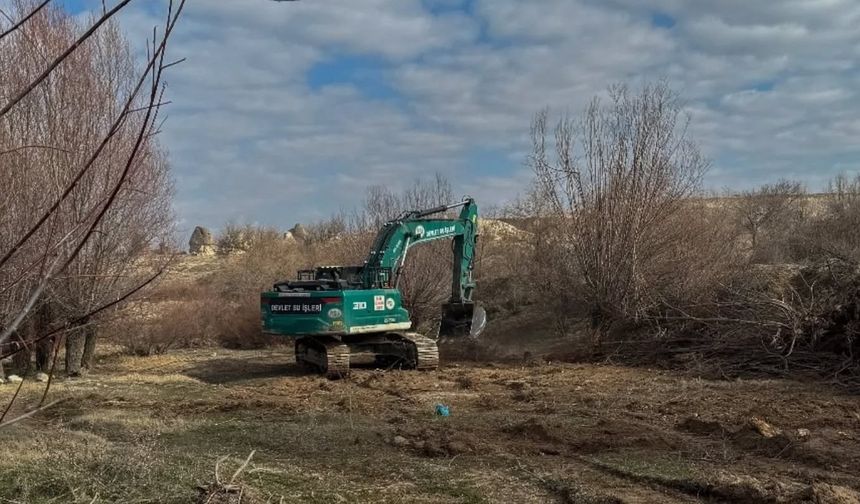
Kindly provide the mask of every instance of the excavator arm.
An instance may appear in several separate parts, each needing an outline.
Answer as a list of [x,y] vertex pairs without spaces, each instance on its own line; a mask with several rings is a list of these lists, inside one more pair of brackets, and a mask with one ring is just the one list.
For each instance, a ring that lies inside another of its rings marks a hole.
[[[467,198],[460,202],[424,210],[406,212],[385,224],[376,237],[363,269],[363,283],[365,288],[397,287],[408,252],[413,246],[441,239],[452,239],[453,249],[452,284],[450,300],[442,306],[442,319],[439,336],[477,336],[486,326],[486,315],[483,309],[475,307],[472,296],[475,285],[472,275],[478,234],[477,215],[477,206],[472,198]],[[458,207],[462,208],[457,218],[432,217]]]

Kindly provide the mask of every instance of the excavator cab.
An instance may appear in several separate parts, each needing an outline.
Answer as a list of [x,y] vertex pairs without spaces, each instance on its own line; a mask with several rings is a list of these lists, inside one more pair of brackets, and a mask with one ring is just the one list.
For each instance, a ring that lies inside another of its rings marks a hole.
[[442,317],[439,332],[439,338],[454,338],[465,337],[476,338],[485,330],[487,323],[487,317],[485,309],[472,301],[459,303],[453,302],[442,304]]

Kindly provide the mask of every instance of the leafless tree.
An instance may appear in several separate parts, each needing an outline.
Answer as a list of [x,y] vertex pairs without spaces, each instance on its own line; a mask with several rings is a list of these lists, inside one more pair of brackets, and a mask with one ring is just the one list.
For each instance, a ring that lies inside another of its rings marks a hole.
[[849,261],[856,264],[860,264],[860,211],[860,175],[856,175],[852,178],[844,174],[840,174],[831,181],[828,188],[829,197],[826,207],[826,211],[822,218],[813,220],[814,233],[809,233],[818,245],[818,251],[823,253],[827,256]]
[[5,189],[0,198],[0,354],[9,355],[8,343],[28,319],[39,320],[33,340],[17,342],[25,347],[69,334],[70,372],[79,372],[84,346],[93,351],[95,339],[85,340],[93,319],[157,277],[157,271],[147,278],[143,255],[169,232],[171,191],[166,159],[155,138],[160,126],[159,110],[163,103],[163,80],[167,42],[185,4],[170,5],[164,28],[155,33],[143,68],[136,69],[128,44],[122,37],[113,17],[130,2],[123,0],[90,19],[84,28],[62,8],[31,0],[16,0],[10,18],[16,20],[0,37],[0,183]]
[[777,262],[784,259],[790,254],[787,249],[793,233],[804,220],[806,191],[802,183],[788,180],[781,180],[775,183],[763,185],[756,189],[742,192],[732,199],[733,208],[741,228],[749,239],[751,258],[754,262]]
[[[534,147],[528,161],[535,174],[534,210],[548,224],[544,231],[555,270],[548,273],[559,280],[556,287],[559,292],[581,289],[596,328],[606,329],[613,320],[639,318],[659,306],[672,291],[689,282],[695,264],[702,264],[697,241],[705,228],[690,229],[683,220],[690,210],[690,199],[698,190],[701,178],[709,164],[687,132],[688,120],[678,97],[665,82],[645,86],[638,94],[621,85],[609,88],[609,101],[594,100],[578,120],[563,116],[551,131],[548,111],[537,113],[530,129]],[[543,278],[541,282],[553,283],[553,278]],[[697,260],[679,262],[680,257]]]

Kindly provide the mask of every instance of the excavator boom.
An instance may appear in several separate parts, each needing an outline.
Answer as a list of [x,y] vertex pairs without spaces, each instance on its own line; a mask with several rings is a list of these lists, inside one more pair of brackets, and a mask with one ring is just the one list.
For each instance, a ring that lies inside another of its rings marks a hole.
[[[371,288],[387,285],[393,279],[393,286],[397,288],[403,266],[410,248],[430,241],[449,239],[453,241],[452,285],[450,298],[442,307],[440,333],[441,337],[478,336],[486,324],[485,312],[480,308],[476,311],[472,296],[475,285],[472,275],[478,234],[477,223],[477,206],[472,198],[467,198],[460,202],[419,211],[407,212],[385,224],[377,235],[365,264],[364,287]],[[457,218],[430,217],[458,207],[462,208]],[[392,279],[387,272],[391,272]]]

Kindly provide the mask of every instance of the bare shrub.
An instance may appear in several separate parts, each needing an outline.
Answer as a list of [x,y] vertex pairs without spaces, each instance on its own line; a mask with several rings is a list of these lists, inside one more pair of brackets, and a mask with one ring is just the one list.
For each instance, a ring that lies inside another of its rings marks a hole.
[[[549,267],[540,281],[556,298],[567,304],[578,294],[590,309],[594,326],[605,331],[614,320],[636,320],[656,314],[665,303],[683,303],[713,289],[713,276],[725,265],[722,247],[710,248],[717,240],[707,225],[690,227],[686,218],[691,215],[690,198],[695,195],[708,162],[688,135],[680,101],[665,83],[646,85],[638,95],[623,86],[611,87],[609,104],[595,99],[577,122],[564,116],[550,133],[547,111],[537,114],[532,125],[533,150],[528,162],[536,174],[533,213],[541,218],[545,242],[539,245]],[[554,136],[552,145],[547,146],[549,134]],[[700,273],[704,265],[709,273]]]
[[350,218],[345,213],[339,213],[327,219],[315,223],[308,226],[305,231],[306,235],[304,240],[306,244],[313,246],[314,245],[325,244],[335,240],[341,239],[360,230]]
[[283,235],[274,228],[264,227],[260,227],[249,224],[240,226],[229,222],[221,232],[216,240],[216,247],[219,254],[223,255],[227,255],[246,252],[252,248],[263,242],[271,242],[281,239]]
[[793,246],[797,233],[806,220],[806,201],[807,193],[802,183],[795,181],[781,180],[775,183],[763,185],[756,189],[743,192],[731,199],[739,226],[749,241],[748,253],[751,261],[757,263],[778,263],[796,259]]
[[245,228],[246,250],[243,254],[224,259],[225,263],[221,268],[206,278],[202,290],[209,299],[209,309],[199,315],[208,318],[212,323],[208,338],[222,345],[234,348],[247,348],[263,346],[268,340],[261,335],[260,326],[259,296],[262,291],[271,289],[274,282],[294,277],[297,270],[308,266],[303,253],[304,244],[284,239],[283,235],[270,229],[256,229],[249,226]]
[[162,352],[169,349],[214,345],[236,348],[257,348],[271,343],[271,339],[262,335],[260,328],[259,294],[270,289],[275,282],[294,277],[296,270],[312,266],[309,249],[304,243],[289,239],[269,228],[259,228],[247,225],[233,227],[241,232],[242,253],[225,255],[211,259],[217,263],[204,275],[193,277],[182,282],[167,282],[155,289],[146,300],[137,304],[135,313],[127,317],[118,317],[109,330],[113,340],[123,345],[132,353],[143,355]]
[[117,318],[104,325],[103,332],[106,339],[123,346],[129,354],[141,356],[159,355],[173,349],[198,347],[211,344],[208,336],[215,325],[213,320],[207,316],[209,309],[206,301],[192,299],[166,307],[161,306],[158,313],[148,317],[131,317]]
[[219,270],[208,278],[209,286],[222,298],[231,301],[239,300],[249,292],[258,292],[271,288],[274,282],[293,277],[298,269],[305,267],[307,262],[304,256],[303,245],[286,240],[275,234],[260,233],[257,238],[248,242],[246,253],[227,259]]
[[546,297],[536,292],[535,278],[551,282],[556,278],[549,263],[550,256],[544,254],[545,236],[540,220],[528,218],[528,213],[516,205],[494,212],[483,212],[484,217],[479,220],[479,230],[480,234],[474,276],[478,287],[475,291],[475,296],[491,316],[510,314],[517,314],[533,305],[544,305]]
[[753,265],[723,288],[715,300],[696,307],[695,312],[683,313],[676,311],[666,318],[673,337],[668,344],[648,343],[638,348],[630,347],[624,349],[628,357],[643,354],[658,358],[679,354],[695,355],[698,366],[725,377],[741,374],[771,375],[809,373],[827,376],[860,390],[860,367],[858,363],[858,344],[860,332],[860,270],[857,265],[838,260],[826,260],[800,265]]
[[813,258],[835,258],[854,263],[860,263],[860,175],[850,178],[843,174],[834,178],[829,184],[828,198],[825,205],[823,214],[809,220],[807,228],[801,235],[805,238],[804,249],[806,256]]
[[239,252],[243,252],[248,250],[250,242],[246,237],[246,228],[241,227],[231,223],[226,225],[224,229],[215,240],[216,247],[218,254],[227,255]]

